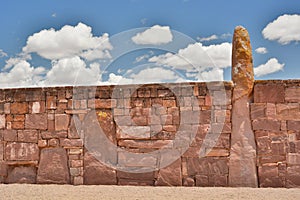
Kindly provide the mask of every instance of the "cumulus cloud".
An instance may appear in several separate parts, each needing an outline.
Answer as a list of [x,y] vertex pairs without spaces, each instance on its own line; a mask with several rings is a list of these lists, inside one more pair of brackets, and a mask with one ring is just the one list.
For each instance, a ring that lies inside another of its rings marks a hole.
[[45,68],[41,67],[34,68],[28,62],[24,60],[20,60],[19,62],[15,64],[9,72],[4,72],[0,73],[0,87],[3,88],[20,87],[24,87],[37,86],[40,81],[42,80],[43,76],[46,71]]
[[90,61],[95,59],[110,58],[109,50],[111,50],[112,46],[109,41],[109,35],[106,33],[99,37],[93,36],[92,32],[92,28],[80,22],[77,26],[71,26],[67,25],[58,30],[57,31],[53,29],[43,30],[30,36],[27,40],[26,46],[23,48],[23,52],[28,54],[31,53],[36,53],[42,57],[48,59],[52,60],[56,60],[69,57],[80,56]]
[[88,68],[85,62],[78,56],[76,56],[72,58],[65,58],[57,61],[53,61],[52,63],[52,67],[47,73],[46,78],[43,84],[48,85],[86,85],[99,84],[100,82],[100,67],[98,63],[92,63]]
[[145,32],[137,33],[134,37],[133,35],[132,40],[135,44],[144,45],[159,45],[166,44],[172,42],[173,38],[173,36],[172,34],[169,26],[164,26],[156,25],[152,27],[144,31]]
[[201,42],[205,42],[215,40],[219,39],[218,38],[218,36],[214,34],[215,35],[212,35],[208,37],[202,37],[204,38],[198,37],[197,39]]
[[4,52],[1,48],[0,51],[0,58],[7,57],[8,56],[6,52]]
[[108,83],[111,84],[133,84],[131,83],[138,84],[155,83],[176,82],[182,82],[187,81],[179,74],[180,73],[173,70],[159,67],[147,67],[149,68],[144,68],[138,71],[134,72],[132,70],[128,70],[126,74],[126,78],[125,76],[117,75],[113,73],[110,74],[109,77]]
[[294,14],[296,15],[290,15],[287,14],[280,16],[275,20],[267,25],[263,30],[262,33],[265,39],[278,41],[279,43],[284,45],[289,43],[293,41],[298,42],[300,41],[300,15]]
[[256,49],[255,48],[255,52],[259,54],[264,54],[268,53],[268,50],[264,47],[260,47]]
[[186,48],[179,50],[177,54],[169,53],[157,56],[151,57],[148,62],[154,62],[161,65],[171,66],[175,68],[184,70],[193,71],[197,70],[204,71],[210,68],[225,68],[231,66],[231,50],[232,44],[228,43],[224,43],[216,45],[205,46],[200,43],[189,44]]
[[11,68],[17,64],[23,61],[31,60],[31,55],[27,54],[24,54],[22,53],[18,55],[19,56],[9,58],[9,59],[5,61],[6,63],[3,69],[4,70],[10,69]]
[[268,60],[267,63],[257,66],[259,67],[254,68],[254,72],[255,76],[259,77],[262,76],[270,74],[284,69],[285,64],[280,64],[276,58],[272,58]]

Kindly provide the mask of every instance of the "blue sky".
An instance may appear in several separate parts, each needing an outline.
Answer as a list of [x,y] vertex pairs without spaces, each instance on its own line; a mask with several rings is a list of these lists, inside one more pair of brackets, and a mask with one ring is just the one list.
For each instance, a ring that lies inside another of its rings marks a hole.
[[90,0],[86,1],[72,0],[49,0],[39,1],[28,0],[24,1],[4,1],[0,9],[1,24],[0,41],[0,87],[6,87],[59,85],[86,84],[115,84],[119,82],[130,83],[141,82],[188,81],[230,80],[230,55],[233,30],[237,25],[241,25],[248,29],[251,39],[256,79],[300,79],[299,65],[300,61],[300,1],[290,0],[281,1],[267,0],[261,1],[255,0],[246,2],[234,0],[229,1],[219,0],[204,1],[198,0],[166,0],[162,1],[154,0]]

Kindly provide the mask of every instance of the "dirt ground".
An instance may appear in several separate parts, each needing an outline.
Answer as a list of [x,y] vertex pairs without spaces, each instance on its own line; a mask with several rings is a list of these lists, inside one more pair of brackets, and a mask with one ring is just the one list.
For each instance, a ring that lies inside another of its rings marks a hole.
[[221,200],[242,200],[246,199],[255,200],[282,200],[280,199],[296,200],[300,200],[300,189],[280,189],[268,188],[264,189],[242,188],[210,188],[188,187],[143,187],[121,186],[86,186],[54,185],[18,185],[14,184],[10,185],[0,185],[0,200],[7,200],[11,199],[15,200],[52,199],[74,200],[79,199],[83,200],[90,199],[119,199],[124,200],[131,199],[135,200],[154,199],[190,199]]

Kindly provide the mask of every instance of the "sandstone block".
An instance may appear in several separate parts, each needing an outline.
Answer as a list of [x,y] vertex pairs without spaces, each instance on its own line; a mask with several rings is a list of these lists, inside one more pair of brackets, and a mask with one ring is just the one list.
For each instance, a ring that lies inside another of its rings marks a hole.
[[3,136],[3,140],[5,141],[9,141],[12,142],[17,141],[17,131],[15,130],[11,130],[5,129],[7,130],[1,130]]
[[47,118],[48,120],[47,114],[26,114],[25,123],[25,129],[29,129],[46,130],[47,128]]
[[14,167],[8,174],[6,181],[8,183],[16,183],[21,184],[19,183],[28,184],[32,184],[36,183],[36,171],[37,171],[35,167],[29,166],[16,166],[18,167]]
[[36,143],[37,143],[38,139],[38,131],[36,130],[19,130],[18,133],[18,141],[21,142]]
[[61,146],[66,148],[83,147],[83,140],[81,139],[74,139],[60,138],[60,144]]
[[12,114],[27,114],[28,112],[28,103],[20,103],[14,102],[16,103],[11,103],[10,108],[11,115]]
[[50,149],[42,149],[41,152],[41,158],[39,164],[37,175],[37,183],[42,184],[69,184],[70,182],[69,170],[68,165],[68,160],[66,151],[62,148],[52,148]]
[[174,162],[170,165],[166,167],[159,170],[158,175],[157,181],[155,183],[156,186],[182,186],[182,180],[181,163],[181,159],[178,159],[178,160]]
[[29,143],[11,142],[7,144],[5,148],[5,154],[6,160],[13,161],[35,161],[39,160],[39,149],[37,144]]
[[287,88],[285,92],[285,100],[288,102],[294,102],[299,103],[300,101],[300,88],[298,87],[289,87],[291,88]]
[[253,130],[263,130],[276,131],[280,131],[281,123],[280,121],[273,119],[262,119],[260,120],[254,120],[252,124],[253,126]]
[[300,121],[289,121],[291,120],[287,121],[287,126],[288,130],[297,130],[295,131],[300,130]]
[[283,103],[285,100],[284,95],[285,97],[284,85],[282,84],[256,84],[254,88],[254,102],[257,103]]
[[57,131],[68,130],[69,123],[70,119],[69,115],[65,114],[55,114],[55,130]]
[[1,129],[5,128],[6,124],[6,120],[5,115],[0,115],[0,129]]
[[107,166],[96,159],[93,155],[89,153],[85,153],[84,158],[84,184],[89,185],[113,185],[117,184],[117,175],[115,170]]

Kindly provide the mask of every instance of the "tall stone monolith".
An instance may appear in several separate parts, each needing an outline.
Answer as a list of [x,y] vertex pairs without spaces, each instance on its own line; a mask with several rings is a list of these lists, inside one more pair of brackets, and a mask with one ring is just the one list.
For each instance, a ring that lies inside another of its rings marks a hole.
[[254,82],[252,55],[252,51],[248,32],[244,27],[239,26],[235,28],[232,47],[232,78],[234,85],[232,100],[232,122],[231,145],[229,165],[229,186],[236,187],[258,187],[256,163],[256,146],[254,134],[251,126],[250,111],[250,105]]

